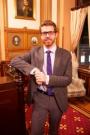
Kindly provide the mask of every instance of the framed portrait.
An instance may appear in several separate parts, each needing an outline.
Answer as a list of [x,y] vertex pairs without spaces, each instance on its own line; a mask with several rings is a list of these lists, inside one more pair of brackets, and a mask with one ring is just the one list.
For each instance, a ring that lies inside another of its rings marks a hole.
[[16,10],[16,14],[15,18],[18,19],[32,19],[32,20],[36,18],[34,18],[35,14],[35,9],[34,4],[35,6],[35,0],[15,0]]

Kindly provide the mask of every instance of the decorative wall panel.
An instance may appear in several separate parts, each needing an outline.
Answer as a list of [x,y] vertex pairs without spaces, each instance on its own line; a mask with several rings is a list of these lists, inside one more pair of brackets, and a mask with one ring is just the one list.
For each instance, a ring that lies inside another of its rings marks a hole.
[[25,28],[22,29],[8,28],[9,29],[5,29],[5,46],[6,60],[9,60],[14,57],[18,55],[20,55],[28,51],[33,47],[41,44],[40,36],[39,31],[40,30],[32,30]]

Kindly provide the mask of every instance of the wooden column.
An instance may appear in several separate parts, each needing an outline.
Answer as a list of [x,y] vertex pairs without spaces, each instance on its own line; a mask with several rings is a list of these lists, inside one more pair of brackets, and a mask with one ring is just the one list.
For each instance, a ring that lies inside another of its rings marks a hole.
[[5,4],[5,0],[0,0],[0,58],[1,60],[5,60],[5,47],[4,34],[4,29],[5,25],[4,27],[5,23],[5,7],[6,9]]
[[41,19],[40,17],[41,23],[45,20],[47,19],[51,19],[52,17],[52,0],[41,0],[40,5],[40,15]]

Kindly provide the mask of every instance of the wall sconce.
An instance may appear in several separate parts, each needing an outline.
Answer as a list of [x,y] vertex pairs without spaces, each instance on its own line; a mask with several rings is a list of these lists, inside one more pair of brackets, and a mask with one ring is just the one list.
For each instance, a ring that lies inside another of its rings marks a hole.
[[33,37],[32,36],[31,41],[33,45],[37,45],[38,43],[38,38],[37,37]]
[[80,59],[80,63],[85,63],[85,52],[82,52],[81,55]]
[[90,62],[90,54],[89,56],[89,64]]
[[90,68],[90,54],[89,57],[89,61],[88,59],[89,63],[89,70]]

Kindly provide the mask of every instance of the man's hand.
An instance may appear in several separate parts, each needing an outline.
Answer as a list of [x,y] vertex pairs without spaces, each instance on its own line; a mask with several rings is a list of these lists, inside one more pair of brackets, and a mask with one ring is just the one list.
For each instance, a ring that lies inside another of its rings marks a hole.
[[47,75],[46,75],[37,68],[34,68],[30,73],[30,74],[35,76],[36,82],[38,85],[42,85],[43,83],[48,84],[49,80],[49,76]]
[[30,75],[34,75],[38,73],[38,72],[42,72],[37,68],[34,68],[30,73]]
[[42,72],[39,71],[35,72],[36,83],[39,85],[41,85],[46,82],[46,75]]

